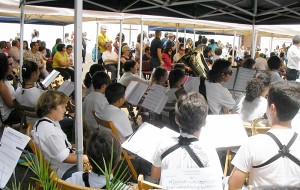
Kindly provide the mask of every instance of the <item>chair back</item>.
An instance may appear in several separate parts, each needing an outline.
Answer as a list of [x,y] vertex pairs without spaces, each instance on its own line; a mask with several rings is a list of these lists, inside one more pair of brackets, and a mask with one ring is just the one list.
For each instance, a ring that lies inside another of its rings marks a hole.
[[142,71],[151,71],[150,62],[151,61],[142,61]]
[[97,189],[86,187],[85,187],[73,184],[70,183],[58,178],[54,178],[53,181],[54,179],[57,185],[57,189],[62,190],[95,190]]
[[[107,121],[100,119],[96,114],[94,109],[92,112],[98,125],[100,125],[106,128],[111,129],[112,133],[119,141],[121,145],[121,140],[117,130],[114,125],[112,121]],[[137,173],[131,161],[134,157],[130,155],[122,148],[122,154],[126,161],[128,165],[132,175],[135,180],[139,179],[138,178]]]
[[22,127],[27,125],[26,117],[38,118],[38,116],[36,114],[36,109],[37,108],[33,107],[24,106],[18,103],[16,99],[14,99],[13,102],[13,104],[21,119],[20,126],[21,124],[21,129]]
[[139,190],[143,190],[158,189],[163,189],[163,187],[154,183],[149,182],[144,180],[144,177],[141,173],[138,177],[138,188]]

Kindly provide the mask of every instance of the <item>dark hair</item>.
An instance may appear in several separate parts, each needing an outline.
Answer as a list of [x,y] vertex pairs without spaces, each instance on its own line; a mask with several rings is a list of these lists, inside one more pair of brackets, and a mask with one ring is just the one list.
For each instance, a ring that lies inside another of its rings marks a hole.
[[207,44],[207,40],[208,41],[206,37],[202,37],[201,42],[201,44]]
[[49,90],[45,92],[38,98],[36,109],[37,108],[36,112],[38,117],[40,118],[44,117],[48,114],[49,114],[51,110],[55,109],[58,105],[62,105],[67,103],[69,101],[69,97],[64,94],[63,92],[51,90]]
[[[275,52],[271,52],[270,55],[271,56],[276,56],[276,53]],[[267,56],[263,57],[266,58],[266,57]]]
[[224,59],[217,59],[214,63],[211,70],[208,73],[208,79],[210,82],[217,83],[222,81],[224,74],[228,73],[229,71],[228,67],[232,66],[230,65],[232,64],[228,61]]
[[[92,134],[89,138],[87,142],[87,156],[89,157],[93,172],[99,175],[103,175],[101,171],[102,170],[104,170],[109,167],[109,164],[111,160],[113,161],[112,165],[113,169],[118,163],[120,159],[122,149],[120,143],[117,139],[112,133],[113,132],[109,131],[98,130]],[[99,168],[100,166],[101,170]],[[104,162],[105,159],[105,164]]]
[[185,132],[189,134],[191,134],[197,131],[199,131],[204,124],[205,121],[208,113],[208,106],[206,101],[204,97],[198,92],[192,92],[185,95],[181,96],[177,102],[175,108],[175,118],[177,119],[180,129],[181,132]]
[[12,42],[12,46],[16,46],[17,45],[19,41],[17,40],[13,40]]
[[284,52],[280,52],[279,56],[280,58],[284,58],[285,57],[285,53]]
[[260,79],[256,78],[253,79],[247,82],[246,90],[245,95],[245,100],[249,102],[252,102],[255,98],[259,97],[262,93],[264,88],[264,84],[263,83]]
[[168,77],[169,81],[170,88],[175,88],[177,83],[181,80],[184,79],[185,75],[184,71],[180,69],[173,69],[175,70],[171,70]]
[[172,50],[170,47],[167,47],[164,49],[164,53],[168,54],[169,51]]
[[39,68],[37,63],[34,63],[36,62],[26,60],[22,66],[21,75],[22,73],[23,83],[23,89],[25,86],[26,81],[28,81],[31,77],[33,72],[39,71],[38,70]]
[[176,63],[173,68],[174,69],[180,69],[184,71],[185,71],[185,65],[182,63]]
[[57,38],[56,41],[55,45],[56,43],[56,45],[63,42],[62,41],[60,38]]
[[110,78],[108,74],[102,71],[97,71],[92,77],[92,82],[94,89],[101,89],[101,88],[104,84],[109,85],[111,82]]
[[272,56],[268,59],[267,63],[270,70],[279,70],[281,66],[281,61],[279,57],[277,56]]
[[[121,41],[124,42],[125,41],[125,37],[124,33],[122,33],[122,37]],[[116,38],[119,38],[120,37],[120,33],[119,32],[116,36]]]
[[44,46],[39,46],[39,50],[40,52],[46,49]]
[[25,49],[28,50],[29,50],[28,43],[25,39],[24,41],[23,41],[26,45]]
[[203,54],[205,58],[208,58],[208,53],[213,50],[212,49],[212,48],[208,46],[206,46],[203,51]]
[[30,44],[30,48],[33,48],[34,45],[39,43],[35,42],[31,42]]
[[155,37],[158,37],[161,33],[161,31],[160,30],[156,30],[155,33]]
[[244,68],[247,68],[252,69],[254,64],[255,64],[255,60],[250,57],[246,58],[242,64]]
[[215,55],[219,55],[218,56],[222,55],[222,48],[216,48],[215,51]]
[[[137,42],[140,43],[141,42],[140,37],[141,39],[141,34],[142,33],[138,34],[137,38]],[[144,39],[144,34],[143,37]]]
[[105,69],[103,65],[99,64],[95,64],[91,65],[91,66],[89,70],[90,71],[86,73],[84,81],[83,81],[85,86],[88,88],[89,88],[92,83],[92,76],[98,71],[105,71]]
[[210,39],[209,42],[210,40],[210,44],[214,44],[215,43],[214,39]]
[[277,117],[279,121],[289,121],[293,119],[298,112],[300,107],[300,85],[295,82],[280,81],[278,82],[272,83],[269,91],[268,100],[268,107],[272,104],[274,104],[276,108]]
[[263,71],[258,71],[258,73],[257,73],[255,78],[257,78],[261,80],[264,85],[264,87],[268,87],[270,85],[271,81],[271,74],[270,72],[266,70],[261,70]]
[[125,62],[123,68],[124,66],[124,71],[127,72],[131,70],[132,67],[133,69],[136,64],[137,63],[133,60],[129,60]]
[[111,83],[111,84],[107,86],[105,93],[105,96],[107,100],[110,103],[108,104],[113,104],[115,103],[121,98],[125,96],[125,89],[126,87],[119,83]]
[[152,80],[156,82],[160,82],[161,78],[166,75],[167,71],[166,69],[160,66],[158,68],[157,66],[153,74]]
[[2,49],[6,48],[6,41],[0,41],[0,49]]
[[6,78],[6,74],[9,68],[9,63],[7,57],[5,53],[0,53],[0,80],[5,80]]
[[56,51],[63,51],[63,48],[65,48],[65,44],[58,44],[56,49],[58,50]]
[[68,45],[67,44],[66,49],[71,48],[73,49],[73,46],[72,45]]
[[146,52],[150,50],[150,47],[148,45],[145,49],[145,53]]

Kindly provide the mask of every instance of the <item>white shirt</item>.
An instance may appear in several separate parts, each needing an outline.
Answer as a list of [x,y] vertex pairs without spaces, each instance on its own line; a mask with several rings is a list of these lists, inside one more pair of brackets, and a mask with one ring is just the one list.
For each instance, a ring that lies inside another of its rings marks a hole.
[[[88,176],[88,178],[89,184],[91,188],[101,188],[105,186],[106,184],[106,179],[104,175],[99,175],[91,171]],[[85,184],[82,178],[83,171],[79,171],[77,172],[72,174],[72,176],[70,178],[66,179],[67,182],[81,186],[85,186]]]
[[282,81],[283,81],[283,78],[281,78],[278,72],[279,71],[270,71],[271,77],[271,82]]
[[126,137],[130,136],[133,132],[131,124],[126,113],[119,108],[113,105],[107,105],[103,111],[102,110],[101,115],[96,114],[100,118],[106,121],[112,121],[119,134],[119,138],[120,137],[122,144],[126,139]]
[[257,70],[266,70],[268,68],[267,64],[267,60],[261,57],[260,57],[256,59],[255,62],[255,66]]
[[[0,98],[0,102],[1,116],[3,121],[4,121],[8,118],[11,113],[13,109],[7,106],[7,105],[4,101],[1,95]],[[8,89],[10,94],[14,100],[15,97],[15,91],[13,87],[10,83],[9,81],[4,81],[4,82]]]
[[[160,167],[162,171],[168,169],[180,169],[195,168],[199,168],[197,164],[193,160],[186,150],[183,148],[179,148],[170,153],[161,161],[161,155],[165,152],[171,147],[178,143],[178,137],[174,137],[172,138],[168,138],[163,141],[159,144],[153,157],[152,164],[156,167]],[[211,147],[205,142],[204,143],[200,138],[199,141],[195,141],[190,144],[190,146],[200,160],[204,167],[209,167],[217,173],[222,179],[223,174],[219,158],[215,149]],[[181,136],[191,138],[195,138],[195,136],[184,133],[181,133]]]
[[129,72],[125,72],[122,76],[119,82],[121,84],[127,87],[131,81],[136,81],[148,84],[150,84],[150,81],[144,79],[139,77],[138,75],[131,73],[133,72],[127,71]]
[[103,110],[108,104],[108,102],[106,98],[103,93],[97,92],[92,92],[87,96],[86,96],[83,102],[83,115],[88,127],[94,131],[98,128],[98,125],[92,113],[93,110],[95,110],[97,116],[101,115]]
[[243,96],[241,100],[235,106],[233,110],[234,113],[238,113],[242,120],[247,123],[251,123],[253,120],[263,116],[266,112],[267,106],[267,99],[264,97],[260,96],[256,98],[251,102],[249,102],[245,100],[245,96]]
[[[248,138],[246,142],[239,149],[232,162],[232,164],[240,170],[244,172],[250,172],[249,179],[249,184],[255,186],[273,186],[277,185],[282,186],[300,186],[300,167],[288,158],[287,157],[283,158],[281,157],[277,160],[266,166],[259,168],[254,168],[251,166],[256,166],[261,164],[265,162],[278,153],[279,148],[272,138],[264,134],[260,134]],[[294,133],[293,129],[271,129],[270,131],[278,138],[283,145],[285,145],[289,142],[292,137]],[[298,136],[294,143],[290,148],[290,153],[300,160],[300,137]]]
[[230,110],[234,107],[235,103],[235,101],[227,88],[223,87],[220,83],[212,83],[208,81],[205,81],[206,89],[206,94],[209,107],[210,111],[214,114],[219,114],[223,106],[229,110]]
[[[74,164],[64,163],[63,161],[69,156],[70,152],[69,148],[73,147],[72,146],[68,140],[66,135],[61,129],[59,122],[55,122],[46,117],[45,117],[41,119],[46,119],[50,121],[51,122],[44,121],[40,122],[36,130],[36,123],[32,131],[31,132],[34,142],[40,149],[45,159],[46,160],[50,162],[50,166],[51,170],[57,170],[57,175],[61,178],[66,171],[70,168],[76,164]],[[68,148],[66,145],[67,142]]]
[[299,71],[300,71],[300,50],[297,46],[293,45],[288,49],[287,56],[287,61],[288,59],[287,67],[291,69],[295,69]]
[[103,62],[106,64],[104,65],[113,64],[117,64],[114,62],[104,62],[108,59],[118,59],[118,56],[115,51],[109,51],[107,50],[103,52],[102,56]]

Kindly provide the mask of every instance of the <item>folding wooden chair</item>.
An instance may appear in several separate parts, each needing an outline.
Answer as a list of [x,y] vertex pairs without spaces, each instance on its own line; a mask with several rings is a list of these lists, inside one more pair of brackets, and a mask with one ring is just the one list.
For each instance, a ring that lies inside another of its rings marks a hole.
[[152,72],[150,64],[150,61],[142,61],[142,72],[144,76],[144,78],[149,80],[151,76]]
[[[94,116],[98,125],[100,125],[109,129],[111,129],[112,132],[116,137],[119,141],[121,144],[121,140],[117,130],[114,125],[112,121],[107,121],[101,120],[96,114],[94,109],[92,112],[92,113]],[[128,154],[122,147],[122,154],[126,161],[129,167],[131,173],[134,179],[137,180],[138,178],[137,173],[131,161],[135,156],[133,155],[128,155]]]
[[85,187],[73,184],[70,183],[56,177],[53,177],[55,178],[51,178],[56,182],[57,186],[57,189],[60,190],[95,190],[97,189]]
[[139,190],[143,190],[158,189],[163,189],[163,187],[154,183],[149,182],[144,180],[144,177],[141,173],[138,177],[138,188]]
[[24,106],[19,104],[15,98],[13,101],[13,103],[15,108],[20,116],[21,120],[20,122],[21,130],[25,128],[22,128],[25,126],[26,128],[27,124],[26,117],[38,118],[36,114],[36,108],[34,107],[30,107]]

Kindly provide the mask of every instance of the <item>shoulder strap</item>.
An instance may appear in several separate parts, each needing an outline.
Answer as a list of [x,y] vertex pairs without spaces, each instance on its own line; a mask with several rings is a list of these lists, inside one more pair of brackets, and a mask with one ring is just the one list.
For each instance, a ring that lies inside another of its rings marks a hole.
[[[180,147],[184,148],[188,153],[197,165],[201,168],[203,168],[204,167],[200,160],[194,152],[189,145],[190,143],[199,140],[196,138],[185,138],[181,136],[177,138],[179,138],[179,143],[171,147],[161,155],[161,160],[162,160],[168,155],[179,148]],[[182,144],[182,141],[186,141],[184,142]]]
[[82,174],[82,179],[85,185],[85,187],[90,187],[89,180],[88,181],[89,172],[85,172],[83,173]]
[[287,145],[282,145],[282,144],[276,136],[270,132],[267,132],[266,135],[270,136],[275,142],[279,148],[279,150],[277,154],[265,162],[257,166],[253,166],[253,168],[259,168],[267,165],[275,161],[281,157],[283,157],[284,159],[285,156],[289,158],[291,160],[296,164],[299,166],[300,166],[300,162],[296,157],[289,153],[289,149],[292,145],[296,139],[298,135],[296,132],[295,132],[293,136],[290,140]]
[[40,123],[44,121],[46,121],[50,123],[52,123],[52,122],[46,119],[42,119],[38,121],[35,127],[36,127],[36,131],[37,133],[37,128]]

